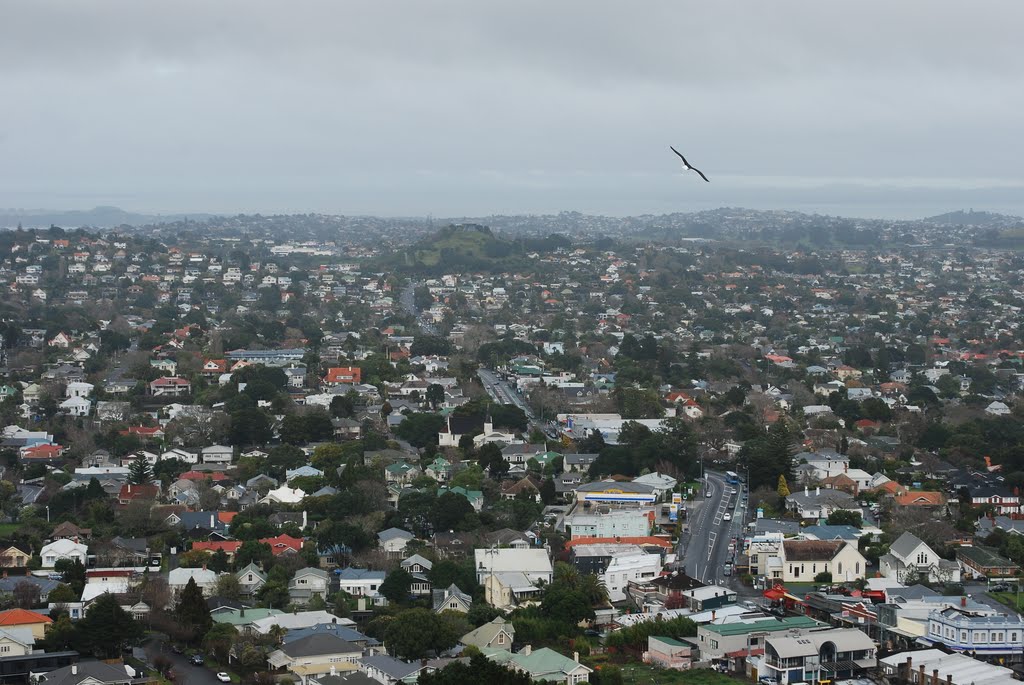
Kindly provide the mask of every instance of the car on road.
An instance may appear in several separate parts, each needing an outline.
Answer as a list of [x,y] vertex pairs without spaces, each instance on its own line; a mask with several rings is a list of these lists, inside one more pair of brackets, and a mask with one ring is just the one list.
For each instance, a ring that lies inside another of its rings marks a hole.
[[184,654],[184,650],[182,646],[178,644],[173,644],[172,647],[172,651],[176,654],[180,654],[178,655]]
[[732,519],[732,514],[727,512],[723,516],[723,520],[726,521],[731,521]]
[[991,592],[1009,592],[1011,589],[1010,585],[1003,583],[999,583],[1001,584],[996,584],[991,586],[988,590]]
[[229,683],[231,682],[231,678],[227,673],[223,672],[217,672],[216,677],[220,682]]
[[709,498],[711,495],[710,489],[704,493],[705,498]]
[[190,657],[190,663],[197,666],[201,666],[205,664],[204,657],[200,654],[195,654]]

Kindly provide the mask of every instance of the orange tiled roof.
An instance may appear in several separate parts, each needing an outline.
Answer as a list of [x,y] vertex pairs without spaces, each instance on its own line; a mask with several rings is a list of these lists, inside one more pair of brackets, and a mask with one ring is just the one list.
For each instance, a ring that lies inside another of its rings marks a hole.
[[43,623],[52,623],[53,621],[49,616],[24,609],[18,608],[0,612],[0,626],[13,626]]

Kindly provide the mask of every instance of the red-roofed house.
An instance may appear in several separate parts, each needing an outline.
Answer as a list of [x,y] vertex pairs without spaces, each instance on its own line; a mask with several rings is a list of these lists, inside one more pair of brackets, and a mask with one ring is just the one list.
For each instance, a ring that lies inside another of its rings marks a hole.
[[207,479],[217,482],[225,480],[228,480],[228,476],[222,472],[205,472],[192,470],[182,473],[179,477],[179,479],[184,479],[195,482],[201,482]]
[[178,377],[163,377],[152,381],[149,385],[150,391],[153,396],[167,396],[174,397],[188,395],[191,391],[191,383],[186,379]]
[[233,559],[235,554],[242,544],[241,541],[234,540],[230,541],[196,541],[192,543],[192,551],[204,551],[213,554],[219,550],[223,550],[229,559]]
[[328,371],[323,381],[325,385],[357,384],[361,382],[361,369],[358,367],[333,367],[328,369]]
[[224,359],[212,359],[205,362],[202,368],[202,374],[207,377],[216,377],[227,372],[227,361]]
[[29,447],[22,447],[19,451],[19,455],[22,460],[39,462],[51,460],[59,460],[62,456],[65,448],[60,445],[36,445]]
[[164,436],[164,432],[160,427],[138,426],[129,426],[126,430],[120,431],[120,435],[135,436],[144,440],[161,440]]
[[118,503],[122,508],[134,501],[154,501],[157,497],[159,493],[159,489],[156,485],[148,484],[133,484],[127,483],[122,486],[118,496]]
[[47,627],[54,622],[49,616],[20,608],[0,612],[0,629],[13,628],[30,628],[33,636],[36,640],[43,640]]
[[894,500],[898,505],[903,506],[930,508],[935,508],[943,506],[947,501],[943,493],[935,491],[909,491],[895,496]]
[[270,545],[273,555],[276,556],[287,553],[296,553],[301,552],[304,543],[303,539],[290,536],[286,534],[283,534],[272,538],[261,539],[260,542]]

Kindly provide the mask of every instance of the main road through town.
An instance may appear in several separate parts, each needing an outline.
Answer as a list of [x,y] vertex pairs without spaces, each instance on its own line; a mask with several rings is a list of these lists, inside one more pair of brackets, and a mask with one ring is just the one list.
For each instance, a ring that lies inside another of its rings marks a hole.
[[740,535],[746,510],[738,505],[741,495],[736,491],[739,487],[727,484],[723,475],[716,472],[706,471],[704,488],[688,506],[688,517],[685,531],[680,536],[677,564],[683,568],[688,575],[706,584],[726,584],[733,579],[724,574],[724,563],[735,555],[729,551],[730,540]]

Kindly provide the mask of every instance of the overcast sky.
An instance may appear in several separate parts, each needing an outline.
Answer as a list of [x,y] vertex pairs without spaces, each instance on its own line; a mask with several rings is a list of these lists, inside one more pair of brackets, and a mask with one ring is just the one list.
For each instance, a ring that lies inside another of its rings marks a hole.
[[[1024,52],[1021,48],[1024,3],[945,0],[682,2],[523,1],[262,2],[256,1],[93,2],[5,1],[0,16],[0,207],[87,208],[104,203],[135,211],[298,212],[438,216],[571,210],[620,215],[694,210],[722,206],[796,209],[865,216],[917,216],[966,207],[1024,213]],[[669,144],[681,149],[713,182],[681,172]]]

